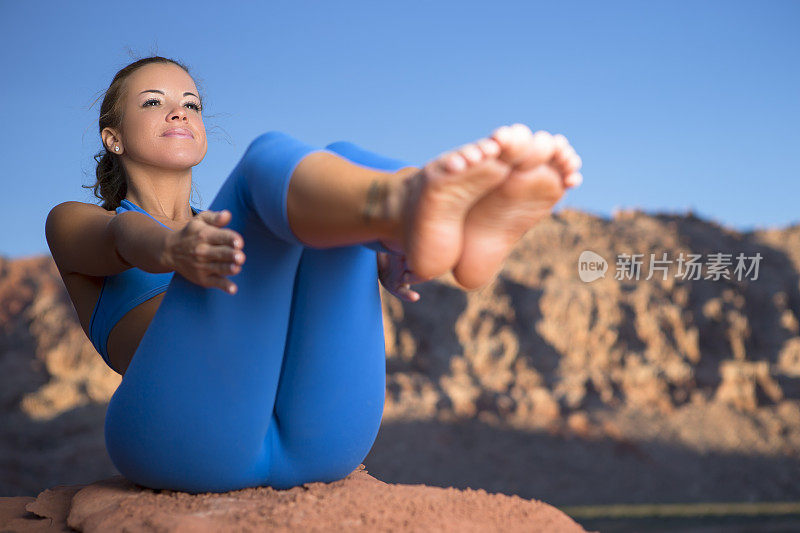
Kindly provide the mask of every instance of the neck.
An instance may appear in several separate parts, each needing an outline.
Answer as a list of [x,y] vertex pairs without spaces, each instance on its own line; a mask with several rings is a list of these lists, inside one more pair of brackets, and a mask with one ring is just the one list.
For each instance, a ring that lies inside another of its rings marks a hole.
[[155,217],[175,221],[190,219],[193,215],[189,202],[191,190],[191,169],[180,173],[160,174],[156,177],[134,177],[128,179],[126,198]]

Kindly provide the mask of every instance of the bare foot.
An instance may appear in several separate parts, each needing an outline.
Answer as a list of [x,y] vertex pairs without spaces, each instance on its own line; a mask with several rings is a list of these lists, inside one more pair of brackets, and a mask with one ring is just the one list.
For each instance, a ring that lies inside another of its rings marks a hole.
[[440,155],[415,172],[404,179],[399,202],[400,221],[398,229],[400,233],[394,241],[385,241],[384,245],[396,249],[401,246],[409,268],[420,279],[432,279],[449,271],[454,267],[462,253],[464,222],[469,209],[490,190],[497,186],[507,178],[511,169],[509,164],[499,158],[501,147],[494,139],[484,138]]
[[454,278],[465,288],[470,290],[484,286],[493,280],[513,247],[535,223],[549,214],[553,205],[559,201],[566,189],[580,184],[583,178],[577,171],[581,165],[581,160],[563,135],[552,135],[544,131],[539,131],[534,134],[523,123],[500,127],[491,135],[504,149],[499,157],[511,165],[511,171],[503,182],[480,199],[468,213],[465,222],[462,253],[453,271]]

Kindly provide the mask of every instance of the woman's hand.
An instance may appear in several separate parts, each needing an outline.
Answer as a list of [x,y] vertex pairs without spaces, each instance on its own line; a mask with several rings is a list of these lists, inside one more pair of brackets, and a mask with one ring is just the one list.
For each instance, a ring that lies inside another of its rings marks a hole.
[[410,284],[425,281],[408,270],[404,255],[400,254],[393,254],[382,252],[376,252],[377,256],[378,270],[378,276],[381,283],[390,293],[397,297],[410,302],[415,302],[420,299],[420,295],[416,292],[410,289]]
[[246,257],[242,251],[244,241],[240,234],[233,230],[221,228],[231,221],[232,214],[227,210],[215,211],[206,210],[199,213],[180,231],[171,232],[167,238],[165,249],[165,261],[177,272],[195,284],[205,287],[216,287],[230,294],[235,294],[239,288],[225,276],[239,274]]

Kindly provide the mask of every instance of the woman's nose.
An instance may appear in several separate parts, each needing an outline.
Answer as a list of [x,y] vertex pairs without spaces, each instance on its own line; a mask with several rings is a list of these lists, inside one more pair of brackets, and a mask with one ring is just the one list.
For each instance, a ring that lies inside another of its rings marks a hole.
[[179,119],[188,117],[185,108],[182,106],[180,106],[171,112],[169,116],[170,120],[177,118]]

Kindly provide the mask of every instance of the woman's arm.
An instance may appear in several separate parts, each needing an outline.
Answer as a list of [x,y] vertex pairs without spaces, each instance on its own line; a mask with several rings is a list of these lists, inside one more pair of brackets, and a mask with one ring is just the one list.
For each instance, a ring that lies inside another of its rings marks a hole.
[[110,226],[118,254],[125,262],[142,270],[153,273],[161,273],[170,272],[174,270],[167,258],[166,251],[167,238],[172,231],[146,215],[135,211],[126,211],[113,217]]
[[105,276],[114,275],[126,270],[132,266],[119,257],[111,230],[111,223],[115,217],[100,206],[74,201],[67,201],[57,205],[49,212],[45,225],[46,238],[54,260],[62,275],[75,272],[91,276]]

